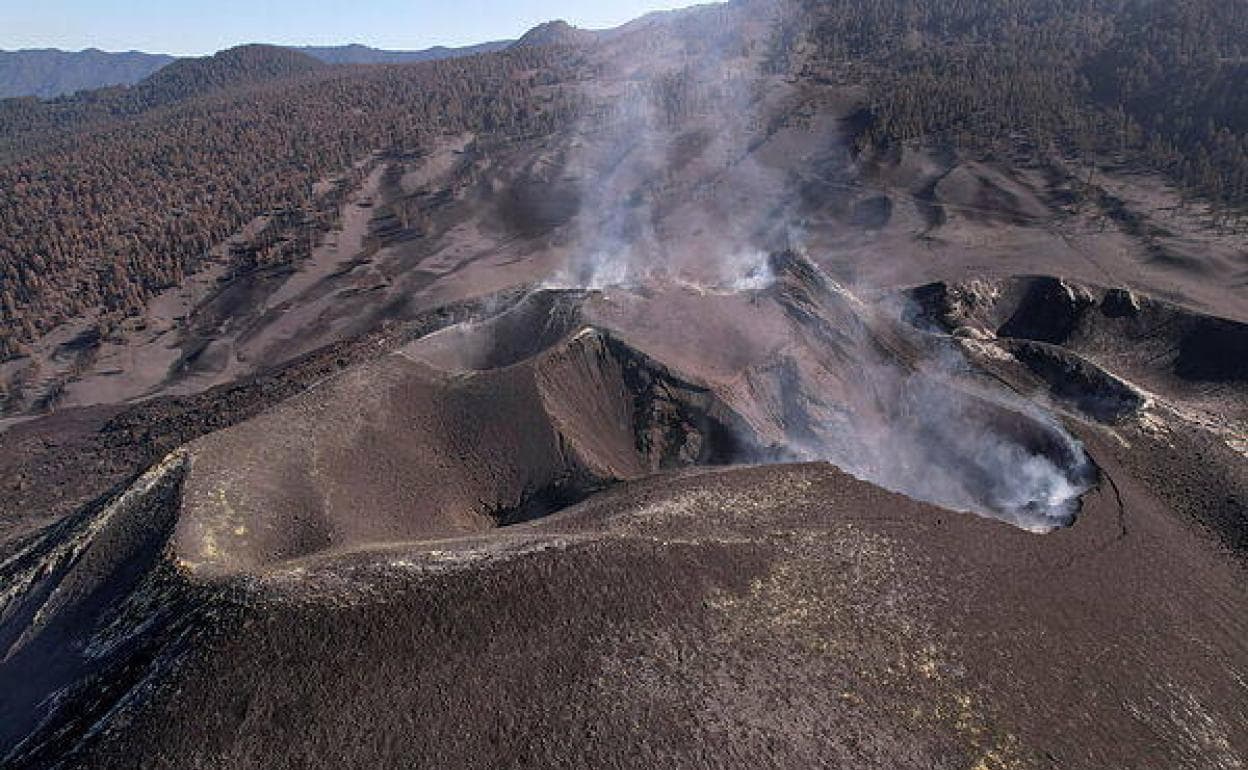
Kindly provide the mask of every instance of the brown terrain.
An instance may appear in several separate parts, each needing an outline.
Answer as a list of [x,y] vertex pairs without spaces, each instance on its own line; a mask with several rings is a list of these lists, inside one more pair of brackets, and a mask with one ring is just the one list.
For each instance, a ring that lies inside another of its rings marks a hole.
[[[265,230],[260,218],[106,340],[85,316],[36,339],[2,374],[27,380],[0,426],[0,759],[3,767],[449,767],[1244,768],[1248,757],[1248,241],[1162,177],[1108,161],[1093,171],[1065,158],[1030,165],[922,145],[852,152],[859,90],[763,68],[761,47],[703,45],[690,29],[705,18],[756,41],[771,29],[767,16],[731,6],[649,17],[606,34],[547,24],[528,44],[582,46],[597,75],[580,86],[597,111],[548,136],[449,133],[415,153],[377,152],[325,187],[345,186],[336,225],[301,262],[244,272],[228,270],[228,254]],[[680,67],[711,93],[701,109],[671,115],[649,87]]]

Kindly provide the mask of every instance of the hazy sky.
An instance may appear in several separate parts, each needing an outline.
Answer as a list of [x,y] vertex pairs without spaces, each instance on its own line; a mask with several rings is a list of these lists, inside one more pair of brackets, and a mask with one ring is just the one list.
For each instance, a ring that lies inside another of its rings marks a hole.
[[73,0],[0,0],[0,49],[55,47],[73,50],[94,47],[110,51],[135,50],[183,55],[203,54],[247,42],[325,45],[357,42],[390,49],[417,49],[440,45],[460,45],[516,37],[540,22],[560,18],[582,27],[599,28],[617,25],[648,11],[691,5],[695,0]]

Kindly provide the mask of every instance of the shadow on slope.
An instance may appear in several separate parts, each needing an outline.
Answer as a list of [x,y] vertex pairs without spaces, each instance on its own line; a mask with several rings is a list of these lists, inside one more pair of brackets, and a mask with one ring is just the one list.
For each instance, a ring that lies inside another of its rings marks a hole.
[[[178,533],[178,553],[187,565],[214,573],[248,570],[317,553],[387,543],[455,537],[535,518],[617,480],[637,478],[663,468],[730,462],[746,455],[750,432],[733,412],[702,385],[678,375],[600,330],[584,327],[532,356],[510,363],[526,346],[476,347],[485,355],[469,357],[473,365],[502,364],[490,369],[437,369],[430,361],[445,363],[447,349],[418,342],[382,359],[348,371],[248,422],[192,442]],[[538,304],[561,301],[554,296],[537,299]],[[489,324],[475,329],[488,338]],[[509,313],[527,313],[524,304]]]
[[121,492],[46,530],[0,565],[0,738],[0,764],[9,768],[49,766],[94,737],[115,711],[142,697],[146,688],[173,665],[187,648],[196,610],[208,592],[187,582],[166,557],[178,510],[178,498],[185,468],[184,458],[176,453]]

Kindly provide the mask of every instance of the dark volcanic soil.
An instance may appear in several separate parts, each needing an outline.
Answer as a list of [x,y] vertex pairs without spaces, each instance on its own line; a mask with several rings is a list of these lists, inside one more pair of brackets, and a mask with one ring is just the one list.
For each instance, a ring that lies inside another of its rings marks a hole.
[[1092,495],[1075,528],[1042,538],[985,520],[941,511],[886,493],[822,466],[794,466],[684,475],[626,485],[548,519],[481,537],[349,552],[293,562],[257,576],[245,590],[203,600],[196,650],[79,759],[90,766],[371,767],[382,757],[395,766],[622,766],[644,761],[691,767],[739,764],[972,767],[1193,767],[1232,762],[1246,750],[1242,672],[1248,600],[1240,587],[1243,574],[1139,484],[1123,479],[1113,451],[1098,455],[1111,482]]
[[[151,301],[144,317],[102,338],[89,318],[73,319],[0,368],[7,392],[0,432],[0,766],[16,768],[735,767],[953,768],[1238,768],[1248,765],[1248,309],[1243,289],[1245,244],[1153,177],[1116,170],[1074,173],[1059,156],[1007,166],[920,144],[860,152],[846,139],[865,107],[861,92],[764,68],[761,45],[718,46],[696,34],[701,13],[760,41],[773,28],[735,4],[649,20],[597,38],[582,95],[601,117],[545,136],[431,135],[421,151],[371,155],[330,239],[297,265],[230,276],[206,270]],[[680,86],[697,108],[673,111],[660,97]]]
[[[56,447],[82,447],[58,500],[38,497],[49,512],[78,510],[46,528],[19,518],[5,548],[1,733],[8,766],[136,767],[623,766],[642,761],[678,766],[1231,767],[1245,755],[1248,594],[1242,585],[1248,466],[1217,431],[1192,426],[1177,410],[1199,408],[1190,391],[1132,401],[1141,392],[1092,363],[1097,350],[1050,343],[914,336],[848,304],[836,329],[872,329],[873,345],[920,367],[926,345],[962,344],[974,375],[1021,393],[1058,384],[1122,400],[1112,415],[1072,407],[1067,420],[1098,469],[1073,526],[1042,537],[991,519],[925,505],[817,463],[711,470],[694,466],[784,459],[781,430],[798,418],[782,409],[774,426],[758,418],[775,404],[733,372],[733,358],[650,336],[663,292],[645,298],[542,292],[463,307],[305,358],[265,379],[125,409],[73,411],[13,428],[3,458],[32,476]],[[154,454],[193,438],[128,487]],[[728,296],[707,295],[701,314],[713,322]],[[14,507],[40,487],[8,487],[3,500]],[[748,340],[761,345],[772,339],[758,322]],[[839,306],[807,305],[824,319]],[[815,403],[799,386],[789,399]]]

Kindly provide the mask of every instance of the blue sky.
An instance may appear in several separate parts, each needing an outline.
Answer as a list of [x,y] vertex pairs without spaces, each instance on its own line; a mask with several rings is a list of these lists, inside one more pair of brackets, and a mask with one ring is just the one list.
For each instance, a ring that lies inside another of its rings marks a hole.
[[357,42],[390,49],[417,49],[440,45],[459,45],[516,37],[541,21],[562,18],[580,27],[599,28],[617,25],[649,11],[691,5],[693,0],[320,0],[0,0],[0,49],[55,47],[73,50],[94,47],[110,51],[135,50],[196,56],[247,42],[323,45]]

